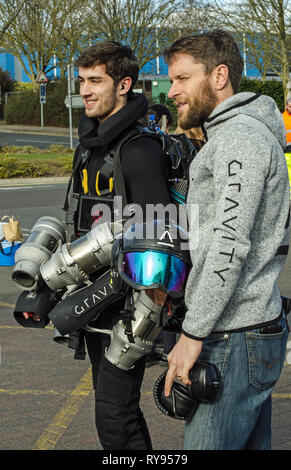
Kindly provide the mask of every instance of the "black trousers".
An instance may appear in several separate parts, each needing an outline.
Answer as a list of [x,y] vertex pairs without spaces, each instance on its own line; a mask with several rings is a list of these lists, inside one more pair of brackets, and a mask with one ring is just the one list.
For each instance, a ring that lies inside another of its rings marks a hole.
[[[92,367],[93,386],[95,390],[95,416],[97,432],[104,450],[151,450],[152,448],[149,432],[139,404],[140,400],[140,390],[144,374],[145,364],[145,358],[142,358],[136,362],[134,368],[129,371],[124,371],[109,362],[104,355],[105,349],[110,343],[110,336],[105,334],[97,333],[86,333],[86,343],[88,352]],[[98,327],[107,328],[111,328],[111,321],[109,316],[109,321],[104,321],[98,322]]]

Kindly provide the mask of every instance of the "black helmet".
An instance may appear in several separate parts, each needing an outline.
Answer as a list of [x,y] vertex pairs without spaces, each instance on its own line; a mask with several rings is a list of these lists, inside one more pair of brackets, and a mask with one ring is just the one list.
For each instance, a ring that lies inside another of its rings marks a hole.
[[167,292],[170,296],[177,297],[183,296],[186,283],[191,263],[188,248],[188,235],[186,231],[179,226],[173,223],[169,223],[162,220],[152,220],[154,221],[143,223],[135,223],[124,233],[113,249],[114,257],[114,265],[123,281],[136,290],[155,288],[159,288]]
[[175,380],[172,385],[171,393],[167,398],[164,393],[165,378],[168,370],[165,370],[158,378],[155,383],[153,392],[155,403],[162,412],[168,416],[180,420],[184,420],[193,416],[197,409],[200,402],[213,402],[217,400],[221,391],[221,378],[215,364],[207,362],[197,362],[189,372],[189,377],[192,385],[185,385]]
[[168,397],[164,396],[164,392],[165,378],[167,373],[166,369],[157,379],[154,386],[153,394],[156,405],[161,410],[163,414],[178,420],[184,420],[191,417],[196,410],[199,404],[197,401],[193,400],[190,387],[180,383],[174,380],[172,386],[171,391]]

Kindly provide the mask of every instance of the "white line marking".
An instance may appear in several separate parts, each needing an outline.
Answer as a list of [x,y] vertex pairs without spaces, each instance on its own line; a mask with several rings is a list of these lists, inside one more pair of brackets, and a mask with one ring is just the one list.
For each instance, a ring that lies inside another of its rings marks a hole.
[[31,189],[34,187],[32,186],[22,186],[20,187],[16,186],[14,187],[0,188],[0,191],[18,190],[21,189]]
[[68,142],[61,142],[63,141],[56,142],[48,141],[40,140],[42,141],[33,140],[29,140],[15,139],[15,142],[24,142],[32,144],[33,143],[44,143],[53,145],[57,144],[58,145],[68,145]]

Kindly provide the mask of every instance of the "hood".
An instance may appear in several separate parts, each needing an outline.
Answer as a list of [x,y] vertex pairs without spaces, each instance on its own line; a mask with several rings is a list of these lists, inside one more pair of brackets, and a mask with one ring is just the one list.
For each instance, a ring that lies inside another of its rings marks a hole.
[[78,128],[79,139],[81,144],[86,147],[98,147],[105,150],[111,146],[111,145],[123,132],[136,123],[136,121],[145,115],[148,109],[148,103],[146,97],[140,93],[135,93],[132,98],[129,99],[127,104],[117,112],[100,124],[97,119],[87,117],[84,113],[81,117]]
[[256,95],[255,93],[247,92],[243,92],[234,95],[224,101],[217,106],[206,121],[205,120],[204,127],[208,138],[212,136],[219,128],[222,123],[238,115],[247,115],[265,124],[276,138],[283,149],[286,145],[286,134],[285,127],[282,115],[275,102],[271,97],[263,95]]

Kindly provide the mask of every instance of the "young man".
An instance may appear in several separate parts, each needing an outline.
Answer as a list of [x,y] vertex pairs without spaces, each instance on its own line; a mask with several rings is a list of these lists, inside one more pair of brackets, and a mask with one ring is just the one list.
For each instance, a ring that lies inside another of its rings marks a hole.
[[[222,377],[222,392],[219,400],[212,404],[200,404],[196,413],[186,424],[185,449],[270,449],[271,431],[271,392],[279,377],[284,361],[287,334],[286,321],[277,284],[277,279],[287,257],[289,238],[289,184],[283,149],[285,145],[285,130],[281,114],[271,98],[250,93],[238,93],[243,63],[237,46],[231,35],[221,30],[177,39],[166,52],[165,56],[169,67],[169,76],[172,84],[168,96],[174,100],[178,109],[179,124],[185,129],[203,125],[208,139],[191,164],[188,204],[199,204],[199,247],[191,251],[192,267],[188,280],[185,299],[188,310],[183,323],[183,333],[168,358],[169,368],[165,385],[165,394],[169,395],[174,376],[181,377],[184,384],[190,384],[188,373],[198,359],[215,363]],[[193,222],[190,226],[190,239],[196,228]]]
[[[138,77],[138,65],[131,49],[116,42],[108,41],[94,45],[78,58],[76,64],[79,69],[80,93],[85,106],[85,113],[81,119],[79,127],[80,144],[76,150],[74,165],[78,160],[80,152],[83,156],[74,177],[73,191],[79,194],[112,196],[115,194],[105,178],[100,178],[100,171],[103,167],[106,155],[136,126],[137,120],[147,113],[147,100],[142,94],[133,94],[133,88]],[[96,403],[96,424],[101,444],[106,451],[119,449],[134,450],[151,449],[151,442],[147,427],[139,406],[140,390],[144,372],[145,358],[140,359],[129,372],[120,369],[105,359],[104,352],[110,343],[109,335],[98,333],[87,333],[86,338],[87,347],[92,366]],[[121,151],[121,163],[125,181],[126,195],[129,203],[139,204],[145,212],[146,205],[160,203],[165,205],[169,203],[169,199],[166,168],[160,145],[155,139],[145,136],[124,144]],[[110,329],[121,317],[120,311],[124,308],[124,301],[113,305],[101,314],[94,326],[103,329]],[[87,154],[84,149],[91,150]],[[103,202],[109,201],[105,198]]]

